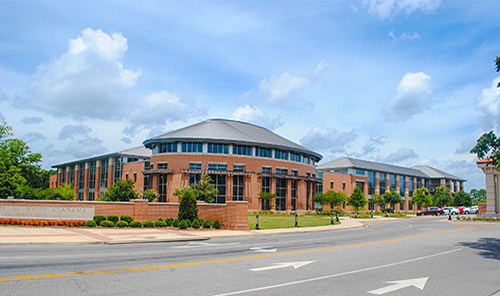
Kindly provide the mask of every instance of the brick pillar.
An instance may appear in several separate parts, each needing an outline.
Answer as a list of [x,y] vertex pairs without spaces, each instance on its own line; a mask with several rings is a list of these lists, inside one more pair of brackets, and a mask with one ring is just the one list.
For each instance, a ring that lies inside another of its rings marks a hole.
[[464,181],[460,181],[460,191],[464,191]]
[[62,181],[62,168],[58,168],[57,178],[57,182],[56,187],[58,187],[62,185],[61,183]]
[[249,230],[248,221],[247,214],[248,216],[248,203],[239,201],[239,202],[235,201],[231,201],[226,203],[226,220],[228,221],[223,221],[223,226],[228,229],[235,230]]
[[234,184],[233,176],[227,175],[226,176],[226,202],[229,201],[233,201],[233,182]]
[[291,180],[287,179],[286,180],[286,209],[287,211],[291,211],[291,200],[292,196],[291,191],[292,193],[291,186]]
[[111,156],[108,160],[108,182],[107,187],[109,190],[109,188],[114,186],[114,158],[112,157]]
[[149,205],[148,200],[142,199],[135,199],[130,201],[134,203],[134,217],[133,215],[134,220],[143,221],[148,220],[149,218],[148,203]]
[[74,185],[76,195],[74,199],[76,200],[78,199],[79,181],[78,183],[79,179],[79,175],[80,173],[79,169],[79,165],[77,165],[79,164],[75,165],[75,187]]
[[88,201],[89,185],[89,167],[90,163],[88,162],[85,163],[84,180],[84,184],[83,199],[84,201]]
[[70,172],[71,168],[72,167],[68,166],[66,168],[66,183],[64,184],[70,184]]
[[101,172],[101,160],[97,160],[96,162],[95,169],[95,187],[94,200],[98,199],[100,196],[100,190]]
[[379,172],[376,172],[375,175],[375,193],[376,195],[380,195],[380,177]]

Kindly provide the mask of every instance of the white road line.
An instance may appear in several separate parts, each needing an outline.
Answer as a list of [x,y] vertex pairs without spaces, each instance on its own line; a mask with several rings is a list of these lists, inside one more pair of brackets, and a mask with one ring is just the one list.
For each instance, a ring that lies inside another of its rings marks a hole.
[[416,258],[398,262],[391,263],[383,265],[366,268],[362,269],[324,276],[302,280],[291,282],[275,285],[255,288],[251,289],[232,292],[221,294],[217,294],[216,296],[236,295],[241,294],[258,291],[268,290],[270,289],[288,286],[298,284],[316,281],[321,280],[352,274],[384,268],[403,264],[417,261],[444,255],[458,251],[461,251],[461,248],[435,254]]

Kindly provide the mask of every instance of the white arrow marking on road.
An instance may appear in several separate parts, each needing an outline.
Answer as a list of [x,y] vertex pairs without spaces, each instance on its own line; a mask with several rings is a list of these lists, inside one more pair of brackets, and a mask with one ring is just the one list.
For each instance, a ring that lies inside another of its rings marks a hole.
[[276,252],[277,250],[277,248],[273,248],[269,246],[266,246],[262,247],[254,247],[250,248],[250,251],[255,252]]
[[281,263],[277,263],[273,266],[262,267],[258,268],[250,269],[252,271],[262,271],[276,269],[288,267],[292,267],[295,269],[296,269],[314,262],[317,260],[313,260],[315,261],[311,261],[293,262]]
[[388,283],[393,283],[394,285],[389,286],[370,291],[367,292],[369,293],[379,295],[380,295],[401,289],[412,286],[414,286],[422,290],[423,290],[427,280],[428,280],[428,276],[424,278],[410,279],[406,280],[394,281],[385,282]]

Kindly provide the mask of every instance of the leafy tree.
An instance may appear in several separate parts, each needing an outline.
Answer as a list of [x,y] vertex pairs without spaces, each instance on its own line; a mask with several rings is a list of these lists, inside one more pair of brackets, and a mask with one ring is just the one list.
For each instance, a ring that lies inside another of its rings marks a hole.
[[372,197],[368,202],[373,205],[376,205],[381,206],[386,204],[386,202],[382,196],[377,194],[373,195],[372,196]]
[[218,191],[212,183],[211,184],[212,180],[208,174],[204,174],[201,179],[199,183],[195,187],[197,193],[196,195],[196,199],[199,200],[209,203],[213,202],[218,193]]
[[484,189],[478,189],[480,190],[475,189],[471,189],[470,193],[469,193],[472,199],[476,202],[481,201],[485,201],[486,199],[486,190]]
[[314,202],[319,202],[324,205],[325,204],[329,204],[331,208],[332,213],[334,208],[335,207],[341,205],[343,202],[347,200],[347,196],[346,196],[345,192],[338,192],[330,190],[329,189],[326,193],[322,194],[318,194],[311,200]]
[[134,184],[135,182],[131,179],[127,180],[117,179],[113,187],[109,188],[105,193],[99,200],[104,201],[128,201],[132,199],[137,199],[138,195],[134,188]]
[[426,207],[432,205],[432,197],[428,194],[428,190],[424,187],[416,190],[414,195],[409,199],[412,204],[416,204],[421,207]]
[[456,206],[472,206],[473,204],[473,202],[471,196],[467,193],[463,191],[458,191],[460,192],[456,192],[454,197],[453,204]]
[[451,191],[448,187],[442,186],[436,188],[434,193],[433,196],[433,203],[435,206],[442,207],[446,205],[450,205],[453,204],[453,199]]
[[179,207],[178,214],[178,220],[181,221],[186,220],[193,221],[198,219],[198,211],[197,198],[196,200],[197,193],[195,189],[191,187],[187,187],[188,189],[182,191],[182,195],[180,197]]
[[20,186],[26,184],[26,180],[21,174],[21,169],[14,166],[11,166],[8,170],[4,170],[0,169],[0,198],[6,198],[10,196],[19,196],[22,191],[21,190]]
[[469,152],[477,154],[478,159],[489,158],[491,165],[498,166],[498,162],[500,158],[500,138],[495,135],[494,131],[490,131],[489,133],[484,133],[477,141],[476,146]]
[[386,204],[391,204],[391,208],[393,208],[395,204],[399,204],[403,202],[403,201],[399,193],[393,190],[390,191],[385,193],[382,197]]
[[259,200],[263,201],[262,202],[262,210],[271,210],[271,205],[270,203],[276,198],[276,194],[268,192],[260,192],[258,195]]
[[358,213],[358,209],[362,208],[366,205],[368,201],[366,200],[365,196],[359,187],[355,187],[352,194],[351,195],[348,199],[348,205],[355,207],[356,211],[356,216]]
[[[500,58],[498,55],[495,60],[496,70],[498,72],[500,72]],[[497,86],[498,87],[500,87],[500,81]]]
[[147,189],[142,191],[143,197],[143,199],[147,199],[150,203],[151,202],[155,199],[158,199],[160,196],[158,192],[157,192],[153,189]]

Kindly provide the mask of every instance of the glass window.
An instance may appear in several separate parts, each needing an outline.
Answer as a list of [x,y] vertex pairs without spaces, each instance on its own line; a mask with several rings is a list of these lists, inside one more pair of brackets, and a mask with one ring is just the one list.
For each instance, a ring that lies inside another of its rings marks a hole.
[[212,181],[211,183],[213,184],[218,191],[217,195],[214,201],[216,203],[226,203],[226,175],[223,175],[211,174],[210,177]]
[[394,174],[390,174],[389,176],[390,182],[390,190],[396,191],[396,176]]
[[279,150],[275,150],[275,153],[274,158],[278,159],[287,160],[288,160],[288,152],[283,151]]
[[194,143],[188,142],[190,143],[183,143],[181,144],[182,150],[182,152],[193,153],[202,153],[203,151],[203,144],[201,143]]
[[276,174],[287,174],[287,170],[285,169],[281,169],[277,168],[276,170]]
[[237,145],[233,145],[233,154],[238,155],[246,155],[251,156],[252,154],[252,152],[251,147],[247,146]]
[[238,176],[233,176],[233,201],[244,201],[244,181],[245,177],[241,175],[236,175]]
[[293,179],[291,181],[291,210],[294,211],[296,210],[296,206],[297,188],[297,180]]
[[227,170],[227,165],[225,164],[208,164],[208,170],[225,171]]
[[89,178],[88,182],[89,190],[88,200],[91,201],[95,200],[94,199],[95,185],[96,165],[96,162],[94,161],[89,163]]
[[158,190],[159,196],[158,202],[166,202],[167,190],[167,174],[160,174],[159,177],[159,182],[158,186],[159,186]]
[[364,182],[360,181],[356,181],[356,186],[361,189],[362,192],[365,193],[364,190]]
[[[262,177],[262,192],[270,192],[270,182],[271,178],[269,177]],[[269,201],[266,199],[262,199],[262,209],[266,209],[269,208]],[[264,173],[264,169],[263,167],[263,171]]]
[[100,182],[100,188],[107,188],[108,186],[108,161],[107,159],[101,161],[101,165]]
[[233,171],[245,171],[245,165],[233,165]]
[[405,181],[404,176],[400,176],[400,183],[399,186],[400,184],[399,192],[400,190],[400,194],[403,198],[405,195]]
[[384,173],[379,173],[379,183],[380,195],[382,195],[386,193],[386,174]]
[[177,152],[177,147],[178,147],[177,143],[164,143],[159,146],[159,153],[173,153]]
[[306,156],[305,155],[302,159],[302,163],[309,164],[310,164],[310,158]]
[[78,186],[78,200],[83,200],[84,186],[85,165],[81,164],[79,166]]
[[200,163],[189,163],[189,170],[201,170],[202,168],[202,164]]
[[292,176],[298,176],[298,171],[296,170],[292,170],[291,173]]
[[158,163],[158,169],[168,169],[168,163]]
[[355,174],[360,175],[365,175],[365,170],[360,169],[356,169],[355,172]]
[[70,184],[73,186],[75,185],[75,166],[70,166],[69,183]]
[[300,162],[301,156],[300,158],[300,154],[292,153],[290,153],[290,161]]
[[117,180],[122,178],[122,159],[121,157],[117,157],[116,159],[115,157],[114,170],[114,177],[113,184],[115,184]]
[[409,177],[408,179],[409,181],[407,182],[409,182],[408,186],[409,190],[409,196],[411,197],[413,196],[414,186],[414,179],[413,177]]
[[66,184],[66,168],[62,168],[61,171],[61,185]]
[[375,194],[375,173],[372,171],[368,171],[368,185],[369,193],[367,194],[371,195]]
[[272,168],[270,167],[263,167],[262,169],[262,173],[270,173],[272,172]]
[[219,144],[209,143],[208,145],[207,143],[208,149],[208,153],[221,154],[228,154],[228,147],[230,147],[226,144]]
[[285,211],[286,209],[286,179],[284,178],[276,178],[276,210],[279,211]]
[[257,150],[257,154],[256,156],[262,157],[266,157],[270,158],[272,155],[272,151],[271,149],[259,148]]
[[422,179],[420,178],[418,179],[417,180],[417,189],[421,189],[422,187]]

